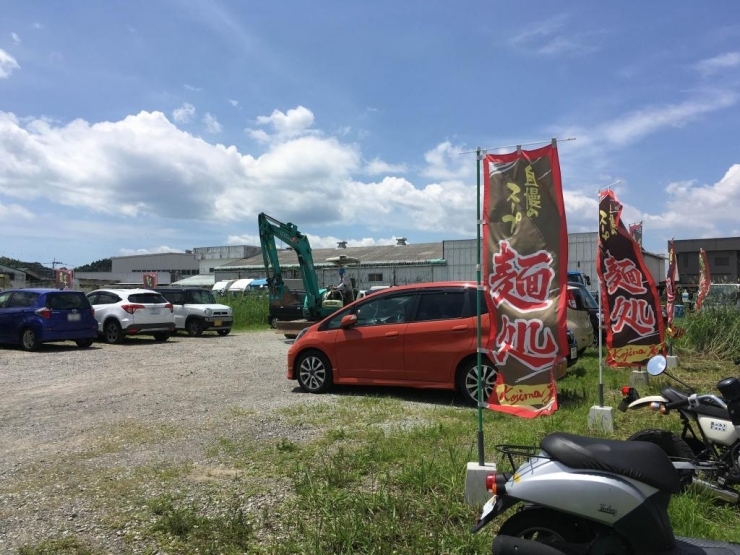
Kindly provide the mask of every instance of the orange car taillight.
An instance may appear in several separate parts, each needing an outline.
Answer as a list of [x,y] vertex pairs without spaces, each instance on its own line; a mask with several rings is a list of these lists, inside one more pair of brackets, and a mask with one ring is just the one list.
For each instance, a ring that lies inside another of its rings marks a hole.
[[48,307],[44,307],[36,310],[35,313],[42,317],[42,318],[49,319],[51,318],[52,312]]
[[126,312],[133,315],[136,310],[145,308],[145,306],[140,304],[126,304],[121,306],[122,309]]

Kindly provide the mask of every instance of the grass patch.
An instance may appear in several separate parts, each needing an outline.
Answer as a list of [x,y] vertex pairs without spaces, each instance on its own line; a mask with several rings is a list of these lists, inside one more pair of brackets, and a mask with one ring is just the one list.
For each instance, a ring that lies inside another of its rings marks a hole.
[[[477,508],[467,506],[463,500],[466,463],[477,458],[477,410],[452,403],[424,402],[424,391],[406,403],[407,392],[389,387],[374,395],[356,388],[339,388],[336,396],[327,402],[281,409],[274,415],[282,429],[289,428],[309,433],[260,437],[255,435],[259,416],[224,408],[239,419],[241,425],[230,428],[228,437],[214,436],[204,451],[210,466],[164,467],[127,473],[120,469],[88,477],[89,488],[111,512],[108,535],[122,529],[129,544],[135,536],[146,538],[146,547],[153,552],[186,554],[235,553],[282,555],[340,553],[367,554],[420,553],[469,554],[489,552],[491,539],[502,519],[477,536],[468,532],[477,515]],[[547,433],[560,430],[594,436],[587,428],[589,408],[597,403],[599,354],[591,348],[558,384],[560,410],[551,416],[530,420],[484,410],[485,459],[508,471],[508,464],[494,447],[501,442],[536,446]],[[691,492],[673,497],[670,512],[676,535],[740,541],[740,519],[737,508],[716,501],[703,492]],[[717,381],[737,371],[731,362],[683,355],[675,375],[702,391],[713,392]],[[646,410],[615,413],[615,431],[604,436],[624,439],[640,429],[655,427],[680,431],[676,413],[665,416]],[[603,367],[605,404],[616,407],[621,399],[620,388],[628,383],[631,370]],[[664,376],[652,379],[642,395],[656,393],[671,380]],[[47,554],[58,539],[27,548],[25,555]],[[150,431],[133,429],[127,441],[149,440]],[[97,553],[81,543],[68,553]],[[84,476],[84,461],[78,461],[78,472]],[[64,483],[73,483],[71,473]],[[429,391],[429,399],[440,399]]]
[[18,549],[18,555],[102,555],[103,551],[90,546],[74,536],[67,536],[58,539],[54,539],[46,541],[34,546],[24,546]]
[[740,357],[740,310],[732,306],[712,306],[703,308],[700,312],[688,312],[684,318],[676,321],[677,326],[686,328],[685,334],[676,340],[675,345],[678,349],[703,358],[722,360],[731,360]]
[[238,330],[250,330],[265,329],[269,327],[267,320],[269,313],[269,300],[267,294],[257,293],[249,293],[242,295],[226,295],[217,297],[217,302],[231,307],[233,311],[233,321],[232,328]]

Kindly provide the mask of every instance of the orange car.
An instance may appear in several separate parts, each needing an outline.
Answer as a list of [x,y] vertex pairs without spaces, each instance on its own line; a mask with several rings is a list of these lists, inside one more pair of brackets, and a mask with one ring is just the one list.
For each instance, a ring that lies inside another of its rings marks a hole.
[[[358,300],[299,333],[288,352],[288,379],[297,380],[302,389],[311,393],[324,393],[334,384],[396,386],[458,390],[466,403],[477,405],[477,284],[470,282],[436,282],[393,287]],[[485,400],[489,397],[495,384],[496,370],[490,359],[482,355],[482,382]],[[481,319],[482,341],[486,340],[489,330],[489,317],[485,300],[481,298]],[[567,362],[563,359],[556,370],[557,378],[564,373]]]

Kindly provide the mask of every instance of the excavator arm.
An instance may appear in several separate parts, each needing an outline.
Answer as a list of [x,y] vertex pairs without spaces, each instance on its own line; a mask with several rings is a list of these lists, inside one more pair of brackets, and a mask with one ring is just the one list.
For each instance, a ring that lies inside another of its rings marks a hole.
[[283,223],[261,212],[258,217],[260,240],[270,297],[277,299],[283,297],[286,289],[283,281],[276,244],[276,238],[282,241],[296,252],[300,267],[303,284],[306,295],[306,303],[303,308],[308,312],[307,317],[312,318],[319,318],[321,298],[309,241],[307,237],[299,231],[293,223]]

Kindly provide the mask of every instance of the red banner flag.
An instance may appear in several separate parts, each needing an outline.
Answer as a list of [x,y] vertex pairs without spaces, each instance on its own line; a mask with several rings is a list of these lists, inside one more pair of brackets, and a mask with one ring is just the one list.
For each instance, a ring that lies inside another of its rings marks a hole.
[[531,151],[522,150],[504,155],[486,155],[484,159],[484,265],[483,270],[487,286],[486,302],[491,318],[490,333],[486,346],[488,354],[499,370],[494,389],[485,406],[491,409],[529,418],[550,414],[557,410],[557,395],[553,367],[567,356],[566,318],[568,241],[557,146],[554,140],[551,145]]
[[699,288],[695,305],[695,309],[698,313],[709,290],[711,279],[707,255],[703,248],[701,248],[699,256],[700,270]]
[[611,366],[643,366],[651,356],[664,352],[664,330],[659,299],[654,281],[643,260],[641,249],[628,232],[621,219],[622,205],[611,190],[601,194],[599,206],[599,242],[597,270],[601,284],[604,320],[607,325],[607,364]]
[[674,241],[672,237],[669,243],[668,264],[668,268],[666,280],[666,297],[667,301],[666,305],[667,315],[667,327],[671,329],[674,315],[676,296],[677,264]]
[[158,278],[156,272],[148,272],[143,274],[143,283],[144,287],[149,289],[153,288],[157,286]]
[[642,248],[643,225],[641,221],[640,223],[634,224],[629,225],[629,232],[635,242]]
[[61,289],[72,289],[74,285],[74,270],[65,268],[55,269],[55,284],[56,288]]

